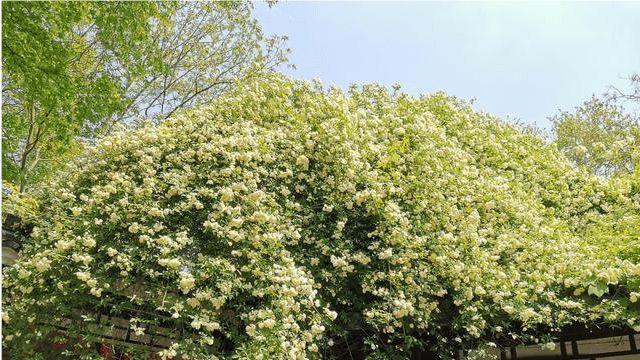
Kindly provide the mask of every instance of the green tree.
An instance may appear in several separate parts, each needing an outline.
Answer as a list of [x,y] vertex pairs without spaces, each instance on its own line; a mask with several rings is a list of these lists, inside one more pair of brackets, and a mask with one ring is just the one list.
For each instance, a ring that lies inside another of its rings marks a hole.
[[287,50],[282,47],[283,37],[265,37],[256,21],[251,18],[251,3],[245,2],[3,2],[3,39],[3,178],[19,184],[20,189],[43,178],[81,148],[84,140],[89,140],[108,132],[118,123],[134,123],[139,117],[161,119],[178,110],[218,96],[239,79],[255,76],[286,61]]
[[96,124],[121,108],[120,84],[113,72],[113,66],[132,68],[145,55],[138,51],[140,43],[149,41],[151,25],[147,20],[159,14],[158,8],[152,3],[138,3],[125,5],[118,3],[4,2],[2,6],[3,54],[3,178],[19,183],[22,191],[28,182],[39,177],[41,173],[61,159],[72,146],[76,136],[82,134],[88,124]]
[[628,174],[633,172],[640,144],[640,129],[638,119],[627,113],[621,106],[614,102],[594,96],[571,112],[565,111],[551,117],[556,144],[561,151],[578,166],[583,166],[594,174],[607,177],[622,174]]

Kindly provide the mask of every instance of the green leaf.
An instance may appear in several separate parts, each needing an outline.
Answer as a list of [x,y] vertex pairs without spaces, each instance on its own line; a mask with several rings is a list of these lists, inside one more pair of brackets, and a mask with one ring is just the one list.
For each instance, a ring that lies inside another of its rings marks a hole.
[[607,285],[600,282],[598,282],[595,284],[589,285],[588,290],[588,294],[590,295],[594,295],[597,297],[601,297],[606,293],[608,292],[608,287]]

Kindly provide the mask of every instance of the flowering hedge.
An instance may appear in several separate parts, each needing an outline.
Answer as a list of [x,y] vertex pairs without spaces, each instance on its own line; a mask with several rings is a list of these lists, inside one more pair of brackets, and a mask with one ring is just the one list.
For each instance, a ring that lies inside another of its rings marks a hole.
[[[85,330],[99,308],[116,315],[135,309],[148,309],[131,320],[138,335],[161,314],[194,333],[181,336],[159,356],[188,359],[226,358],[291,359],[339,357],[344,348],[362,358],[405,358],[418,347],[448,359],[456,347],[476,348],[478,354],[500,340],[547,342],[554,331],[571,324],[631,326],[640,331],[640,270],[639,247],[640,181],[638,175],[606,182],[572,166],[554,147],[442,93],[418,98],[369,85],[346,92],[274,76],[270,81],[249,84],[205,107],[181,113],[157,126],[148,126],[104,139],[38,195],[40,211],[33,234],[16,265],[4,271],[4,340],[14,353],[32,357],[54,333],[74,357],[92,353],[91,344],[101,340]],[[131,348],[132,354],[149,350]],[[55,332],[61,323],[68,329]]]

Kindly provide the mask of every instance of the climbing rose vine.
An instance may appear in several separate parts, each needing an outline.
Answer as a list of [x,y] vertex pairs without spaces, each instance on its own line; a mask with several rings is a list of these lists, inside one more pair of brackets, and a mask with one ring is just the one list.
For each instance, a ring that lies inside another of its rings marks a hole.
[[68,357],[90,356],[109,330],[94,331],[97,311],[129,319],[137,336],[165,317],[174,325],[173,344],[164,350],[132,347],[125,351],[141,358],[143,353],[178,359],[242,358],[247,359],[307,359],[347,356],[377,358],[405,358],[418,348],[449,359],[455,349],[471,348],[480,353],[498,341],[545,342],[562,327],[576,324],[628,326],[640,331],[640,280],[639,247],[640,181],[637,174],[607,182],[571,165],[554,147],[444,94],[414,97],[373,85],[342,91],[312,83],[296,82],[275,75],[268,81],[249,84],[205,107],[186,111],[160,124],[122,132],[101,141],[37,194],[39,211],[31,237],[27,239],[19,261],[4,272],[3,341],[16,356],[35,357],[44,344],[59,341]]

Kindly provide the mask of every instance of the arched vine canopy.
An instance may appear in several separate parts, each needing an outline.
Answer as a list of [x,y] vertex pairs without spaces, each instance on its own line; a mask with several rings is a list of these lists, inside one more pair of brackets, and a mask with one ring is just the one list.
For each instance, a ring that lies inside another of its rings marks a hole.
[[[54,336],[69,357],[89,357],[100,337],[86,332],[98,309],[114,316],[127,316],[138,335],[164,315],[184,331],[158,356],[185,359],[237,358],[258,359],[337,358],[344,349],[363,358],[403,358],[419,347],[446,360],[458,347],[475,348],[478,354],[502,340],[546,343],[555,332],[568,325],[627,326],[640,330],[640,175],[604,180],[572,166],[551,144],[441,93],[416,97],[370,85],[342,91],[275,75],[268,80],[248,84],[204,107],[185,111],[160,124],[124,131],[102,140],[36,195],[39,208],[32,235],[26,241],[19,261],[4,271],[3,321],[4,343],[16,354],[32,358]],[[153,351],[136,347],[126,350],[132,354]]]

